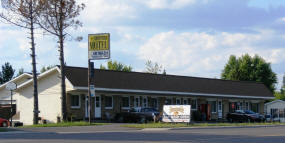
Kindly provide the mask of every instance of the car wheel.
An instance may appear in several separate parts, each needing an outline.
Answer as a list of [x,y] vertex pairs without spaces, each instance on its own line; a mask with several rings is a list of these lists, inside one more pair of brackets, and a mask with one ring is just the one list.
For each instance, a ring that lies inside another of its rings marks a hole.
[[7,122],[3,122],[2,125],[3,127],[7,127],[8,126]]

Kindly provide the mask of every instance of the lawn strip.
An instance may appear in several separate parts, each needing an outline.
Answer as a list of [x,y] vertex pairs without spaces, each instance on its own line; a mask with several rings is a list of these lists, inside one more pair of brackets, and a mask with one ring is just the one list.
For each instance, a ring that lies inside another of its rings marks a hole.
[[106,125],[110,125],[107,123],[93,123],[89,124],[89,122],[63,122],[59,123],[53,123],[43,124],[31,125],[27,125],[20,128],[26,128],[41,127],[64,127],[79,126],[91,126]]

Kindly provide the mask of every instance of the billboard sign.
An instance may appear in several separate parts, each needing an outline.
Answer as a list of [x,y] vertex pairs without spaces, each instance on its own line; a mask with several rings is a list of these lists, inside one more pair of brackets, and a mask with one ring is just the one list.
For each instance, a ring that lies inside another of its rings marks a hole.
[[164,105],[163,108],[163,116],[162,121],[165,122],[185,122],[189,123],[190,122],[191,114],[191,105]]
[[89,34],[88,37],[88,56],[89,60],[93,60],[108,59],[110,58],[110,34],[108,33],[104,33],[100,34]]

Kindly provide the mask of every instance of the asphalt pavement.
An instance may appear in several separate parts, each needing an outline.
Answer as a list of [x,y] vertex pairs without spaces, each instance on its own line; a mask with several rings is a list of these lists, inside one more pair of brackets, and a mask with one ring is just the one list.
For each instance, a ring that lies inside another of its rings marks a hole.
[[130,128],[124,128],[117,124],[114,125],[109,125],[90,127],[86,127],[44,128],[30,128],[15,132],[0,133],[0,143],[70,143],[114,143],[112,142],[121,143],[132,143],[136,142],[140,143],[144,142],[149,143],[162,143],[160,142],[169,143],[237,143],[266,143],[270,142],[275,143],[284,143],[285,137],[285,126],[267,127],[259,127],[251,128],[253,127],[244,128],[207,128],[203,129],[195,128],[166,129],[155,129],[141,130]]

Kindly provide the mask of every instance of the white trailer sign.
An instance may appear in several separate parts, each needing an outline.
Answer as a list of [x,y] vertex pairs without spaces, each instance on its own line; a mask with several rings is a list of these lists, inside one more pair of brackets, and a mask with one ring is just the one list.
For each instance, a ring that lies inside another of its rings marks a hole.
[[162,121],[165,122],[188,122],[188,123],[190,122],[191,114],[191,105],[164,105],[163,108],[163,116]]

